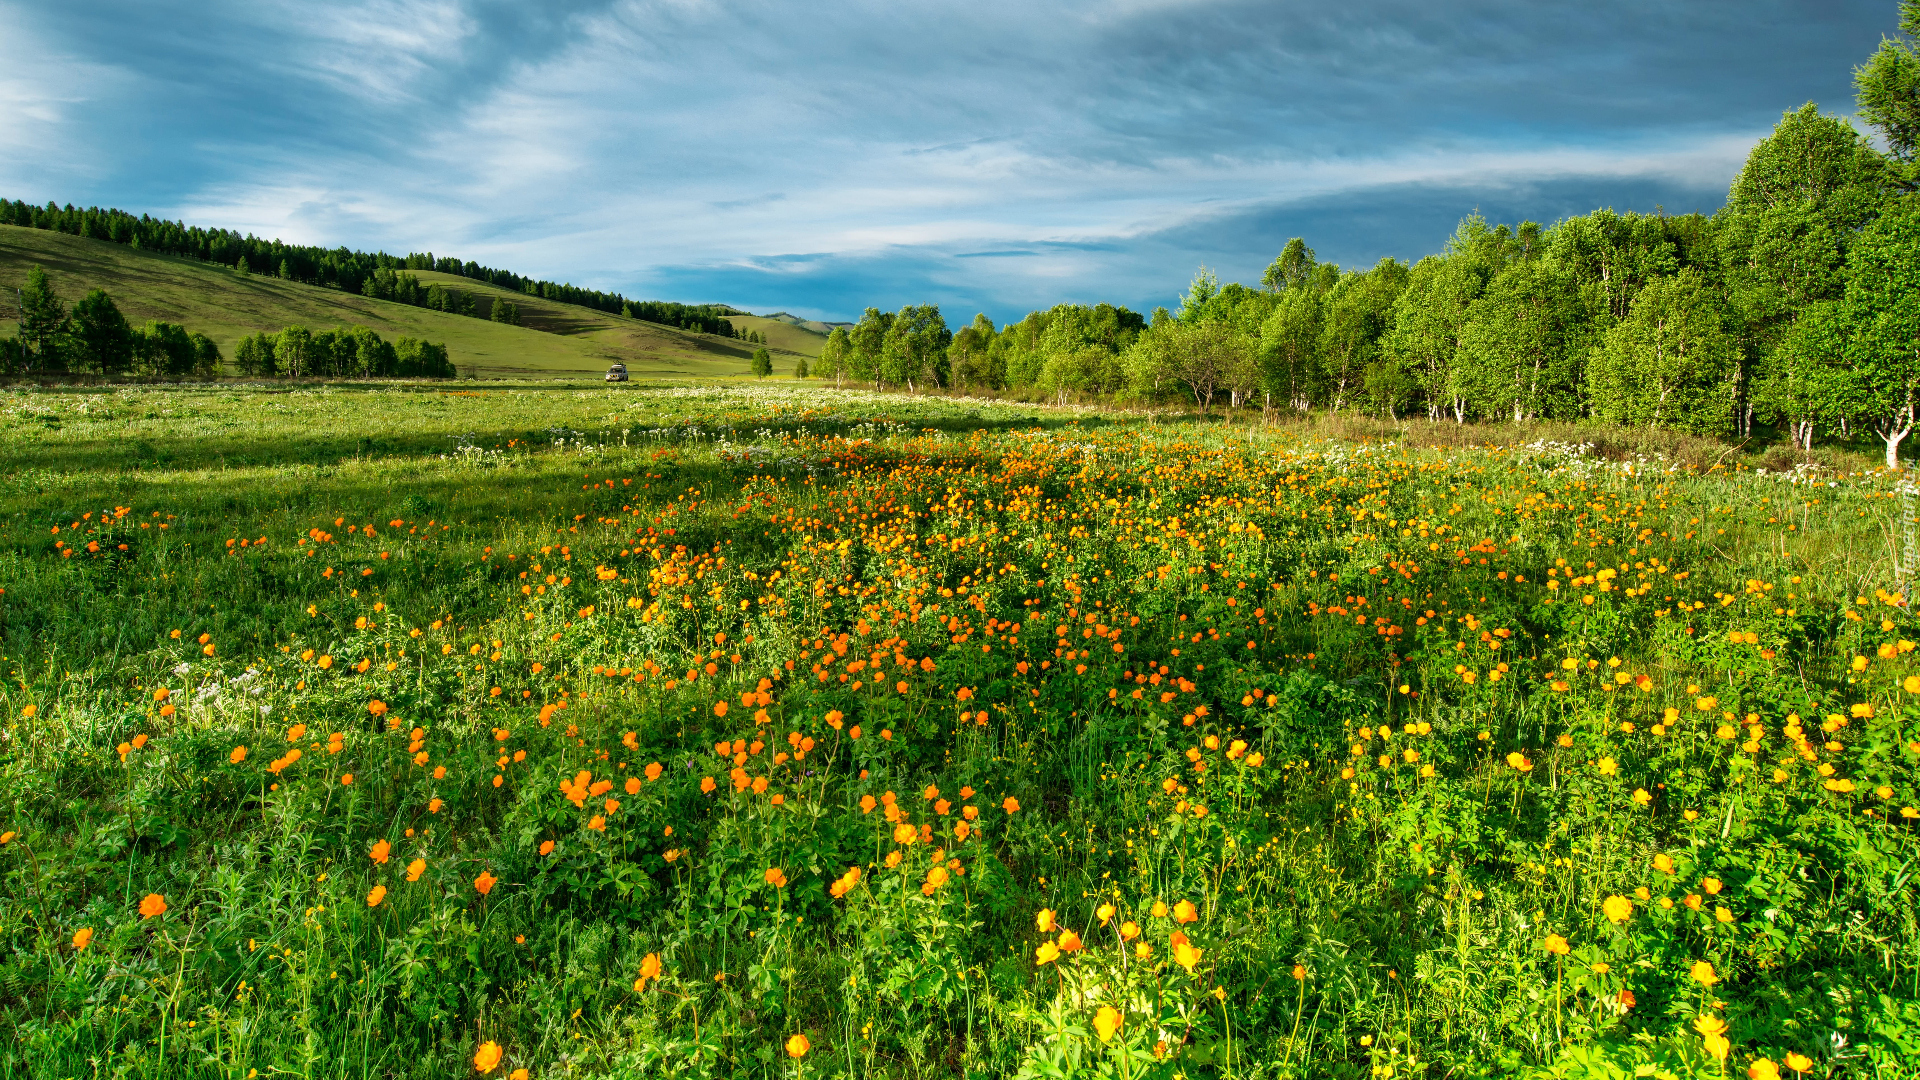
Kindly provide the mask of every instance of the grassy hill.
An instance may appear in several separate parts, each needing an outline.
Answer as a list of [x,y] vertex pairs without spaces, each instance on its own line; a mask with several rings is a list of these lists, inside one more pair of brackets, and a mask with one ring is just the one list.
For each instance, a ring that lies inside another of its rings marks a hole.
[[[462,375],[575,377],[599,375],[612,363],[625,363],[636,377],[688,378],[747,375],[752,346],[738,340],[681,330],[524,295],[450,275],[416,272],[423,282],[437,281],[483,296],[505,298],[519,306],[524,326],[515,327],[258,275],[244,276],[229,268],[60,233],[0,225],[0,331],[12,332],[13,294],[34,264],[44,268],[58,294],[70,304],[96,286],[109,292],[130,321],[166,320],[212,337],[228,357],[241,337],[298,323],[313,329],[362,324],[390,339],[405,336],[444,342]],[[806,332],[772,322],[793,333],[795,339],[770,346],[776,351],[807,352]]]
[[814,331],[809,324],[796,324],[772,316],[738,315],[729,317],[735,328],[757,330],[764,336],[769,350],[775,361],[776,370],[781,370],[791,362],[783,364],[782,354],[806,355],[810,360],[819,356],[827,340],[827,331]]

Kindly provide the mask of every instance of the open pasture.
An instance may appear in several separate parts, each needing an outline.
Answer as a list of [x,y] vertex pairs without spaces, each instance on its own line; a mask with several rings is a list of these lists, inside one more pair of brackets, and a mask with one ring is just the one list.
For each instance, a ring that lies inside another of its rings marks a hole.
[[1292,429],[791,388],[517,388],[461,383],[462,391],[146,389],[0,396],[0,712],[0,1074],[57,1077],[1027,1077],[1920,1076],[1920,933],[1913,901],[1920,637],[1892,575],[1889,475],[1608,459],[1551,443],[1445,450],[1330,441]]

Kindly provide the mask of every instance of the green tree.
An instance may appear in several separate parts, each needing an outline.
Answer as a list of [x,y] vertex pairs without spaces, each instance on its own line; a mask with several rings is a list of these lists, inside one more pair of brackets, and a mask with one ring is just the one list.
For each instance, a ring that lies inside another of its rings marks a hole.
[[1850,253],[1848,281],[1842,309],[1853,332],[1849,348],[1851,396],[1859,409],[1855,415],[1874,430],[1884,442],[1887,468],[1898,468],[1898,446],[1913,429],[1920,400],[1920,195],[1907,195],[1862,232]]
[[883,340],[882,351],[883,380],[896,384],[904,384],[911,392],[925,385],[944,387],[948,381],[948,351],[953,336],[936,305],[909,305],[903,307],[894,317]]
[[1290,409],[1304,414],[1312,407],[1320,368],[1319,350],[1324,318],[1324,300],[1315,290],[1289,287],[1260,329],[1258,360],[1262,386],[1270,398],[1277,397]]
[[1901,0],[1900,37],[1884,38],[1874,53],[1854,72],[1858,115],[1882,133],[1891,156],[1899,164],[1909,187],[1915,180],[1916,157],[1920,155],[1920,49],[1916,49],[1915,39],[1920,37],[1920,0]]
[[521,325],[520,314],[517,305],[508,301],[496,299],[491,303],[489,315],[490,320],[499,323],[516,326]]
[[1515,263],[1495,277],[1472,306],[1461,332],[1449,394],[1466,402],[1466,410],[1482,417],[1505,417],[1517,422],[1543,417],[1572,415],[1576,412],[1580,370],[1579,357],[1583,327],[1577,293],[1570,275],[1547,259]]
[[155,376],[179,377],[191,374],[194,368],[195,352],[191,334],[183,326],[163,321],[149,321],[145,326],[135,332],[133,354],[134,368],[138,373]]
[[1232,382],[1239,370],[1251,366],[1256,343],[1249,336],[1220,321],[1186,323],[1175,320],[1150,328],[1138,338],[1127,354],[1126,367],[1135,392],[1150,398],[1175,385],[1182,387],[1197,405],[1207,412],[1218,393]]
[[949,351],[949,367],[954,388],[961,390],[996,388],[1004,377],[1004,370],[998,372],[994,370],[997,357],[994,348],[997,332],[993,324],[984,313],[978,313],[972,323],[955,332]]
[[870,307],[865,309],[861,320],[849,331],[848,348],[844,364],[847,374],[862,381],[872,381],[878,390],[883,376],[882,355],[886,337],[894,318],[893,314]]
[[832,378],[838,386],[847,377],[852,348],[850,332],[844,327],[835,327],[830,332],[816,367],[816,373],[821,379]]
[[1653,427],[1670,427],[1701,434],[1724,434],[1732,430],[1735,401],[1730,375],[1738,357],[1738,345],[1728,326],[1727,304],[1715,282],[1691,267],[1674,276],[1657,279],[1640,291],[1627,318],[1609,328],[1588,370],[1589,394],[1595,416],[1616,422]]
[[217,343],[205,335],[195,332],[189,335],[192,351],[192,373],[205,378],[212,378],[218,375],[222,358]]
[[288,377],[298,378],[309,375],[308,364],[313,335],[304,327],[296,324],[281,331],[275,340],[274,357],[278,370]]
[[757,377],[765,377],[772,374],[772,364],[771,355],[765,347],[759,347],[754,350],[751,356],[750,365],[751,373]]
[[809,378],[809,366],[807,358],[803,355],[799,355],[796,359],[794,371],[794,378],[798,380],[803,380]]
[[1316,265],[1315,252],[1299,237],[1294,237],[1287,242],[1282,251],[1268,267],[1262,276],[1262,285],[1271,292],[1300,288],[1306,284]]
[[37,265],[30,269],[25,283],[19,292],[19,337],[30,355],[29,369],[50,370],[58,367],[60,341],[67,317],[66,306],[53,289],[45,272]]
[[1861,413],[1860,386],[1848,370],[1848,326],[1839,302],[1821,301],[1808,305],[1762,362],[1754,391],[1755,404],[1764,418],[1786,427],[1795,446],[1811,450],[1817,425],[1832,423]]
[[1381,339],[1391,325],[1395,303],[1408,284],[1409,268],[1389,257],[1370,270],[1345,274],[1328,294],[1325,315],[1317,351],[1321,361],[1323,380],[1332,410],[1338,411],[1361,386],[1366,368],[1378,358]]
[[123,372],[132,365],[134,349],[134,331],[107,293],[94,288],[74,306],[68,322],[67,345],[76,367],[111,375]]
[[246,255],[242,255],[236,259],[235,269],[238,274],[242,276],[246,276],[250,275],[251,271]]
[[1762,373],[1781,370],[1765,360],[1802,312],[1821,301],[1838,299],[1843,293],[1848,248],[1859,231],[1879,212],[1887,197],[1889,179],[1885,160],[1843,119],[1821,116],[1812,104],[1784,115],[1773,134],[1756,145],[1731,187],[1727,205],[1716,218],[1725,276],[1744,341],[1743,360],[1729,373],[1737,403],[1736,426],[1743,434],[1760,395],[1753,392],[1747,356],[1755,357]]
[[1417,386],[1430,420],[1437,420],[1443,409],[1453,412],[1455,422],[1464,422],[1466,400],[1459,394],[1454,369],[1455,357],[1474,301],[1481,295],[1491,271],[1462,253],[1425,257],[1410,270],[1408,287],[1396,303],[1386,347]]

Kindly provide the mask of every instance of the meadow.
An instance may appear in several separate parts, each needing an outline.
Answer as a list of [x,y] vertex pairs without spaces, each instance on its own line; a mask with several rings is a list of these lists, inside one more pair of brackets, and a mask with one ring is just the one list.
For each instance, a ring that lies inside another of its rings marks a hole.
[[1783,470],[1736,448],[1692,456],[1596,447],[1526,429],[1384,424],[1365,440],[1336,425],[1076,410],[798,388],[462,384],[452,387],[9,389],[0,398],[0,1075],[31,1077],[1340,1077],[1920,1077],[1920,929],[1913,900],[1920,749],[1920,639],[1895,572],[1897,480],[1839,457]]

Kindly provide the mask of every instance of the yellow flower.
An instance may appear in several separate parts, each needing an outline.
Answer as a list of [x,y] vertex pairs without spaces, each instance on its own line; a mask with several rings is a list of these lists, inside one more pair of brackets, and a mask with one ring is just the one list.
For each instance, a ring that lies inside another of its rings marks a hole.
[[475,1054],[473,1059],[476,1069],[482,1073],[489,1073],[499,1066],[502,1056],[502,1048],[495,1042],[490,1040],[481,1044]]
[[1042,966],[1058,959],[1060,955],[1060,949],[1051,941],[1044,941],[1036,949],[1036,966]]
[[1548,934],[1543,946],[1548,953],[1561,956],[1567,955],[1571,949],[1566,938],[1556,934]]
[[1750,1065],[1747,1071],[1749,1080],[1781,1080],[1777,1065],[1770,1059],[1762,1057],[1754,1060]]
[[810,1042],[804,1034],[796,1033],[785,1042],[785,1049],[790,1058],[801,1059],[810,1051]]
[[1724,1021],[1717,1017],[1703,1015],[1696,1018],[1694,1025],[1697,1031],[1701,1034],[1705,1048],[1716,1060],[1724,1061],[1730,1049],[1730,1041],[1725,1037],[1726,1027]]
[[1103,1006],[1097,1012],[1093,1021],[1095,1029],[1100,1039],[1104,1042],[1109,1042],[1122,1025],[1123,1021],[1123,1014],[1109,1006]]
[[1710,987],[1720,981],[1711,963],[1703,960],[1695,962],[1691,967],[1690,974],[1693,979],[1703,985]]
[[1173,954],[1175,961],[1191,974],[1194,968],[1201,959],[1203,954],[1201,950],[1186,942],[1182,942],[1175,945]]
[[1804,1073],[1810,1069],[1813,1063],[1810,1057],[1791,1051],[1784,1056],[1784,1063],[1797,1073]]
[[1623,924],[1633,915],[1634,906],[1632,901],[1623,896],[1614,895],[1609,897],[1602,903],[1603,912],[1610,922],[1616,925]]

